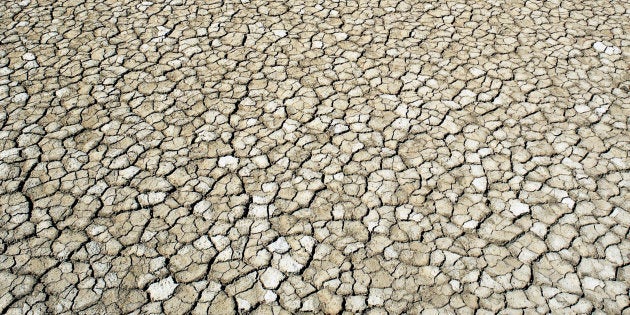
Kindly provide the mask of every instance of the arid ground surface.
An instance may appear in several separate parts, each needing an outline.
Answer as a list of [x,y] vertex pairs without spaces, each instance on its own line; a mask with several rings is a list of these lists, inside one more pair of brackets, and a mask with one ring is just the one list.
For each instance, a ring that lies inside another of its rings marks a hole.
[[17,314],[233,314],[356,313],[379,314],[601,313],[630,315],[630,2],[626,0],[594,1],[330,1],[116,1],[112,0],[52,1],[0,1],[0,313]]

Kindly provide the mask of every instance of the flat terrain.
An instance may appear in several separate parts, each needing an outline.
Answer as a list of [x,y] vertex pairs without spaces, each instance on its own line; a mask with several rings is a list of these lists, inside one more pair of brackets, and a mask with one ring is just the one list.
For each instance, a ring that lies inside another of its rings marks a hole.
[[365,0],[273,1],[155,0],[151,1],[85,0],[70,1],[0,0],[0,313],[13,314],[293,314],[297,313],[436,314],[630,313],[630,0],[563,1],[469,0],[417,1]]

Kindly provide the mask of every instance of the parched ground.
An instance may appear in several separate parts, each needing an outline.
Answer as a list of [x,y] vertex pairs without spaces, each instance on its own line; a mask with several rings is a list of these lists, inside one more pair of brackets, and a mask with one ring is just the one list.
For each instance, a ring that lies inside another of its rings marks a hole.
[[398,2],[389,0],[251,1],[176,0],[122,1],[0,0],[0,313],[15,314],[230,314],[349,313],[390,314],[591,313],[630,314],[630,2],[626,0],[590,1],[443,0]]

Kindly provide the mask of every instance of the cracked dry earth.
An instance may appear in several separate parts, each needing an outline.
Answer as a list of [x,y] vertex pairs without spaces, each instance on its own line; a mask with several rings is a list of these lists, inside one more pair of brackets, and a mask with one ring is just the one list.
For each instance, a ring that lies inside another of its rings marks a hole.
[[630,157],[630,37],[629,1],[331,1],[64,1],[0,1],[0,314],[76,314],[230,314],[349,313],[390,314],[591,313],[630,314]]

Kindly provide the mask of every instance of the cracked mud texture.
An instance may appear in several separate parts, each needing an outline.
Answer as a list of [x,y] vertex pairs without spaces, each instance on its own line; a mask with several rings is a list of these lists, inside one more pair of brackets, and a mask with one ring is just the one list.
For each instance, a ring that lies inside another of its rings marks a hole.
[[630,130],[630,20],[629,1],[241,1],[0,1],[0,314],[80,314],[233,314],[348,313],[391,314],[590,313],[629,314],[630,274]]

